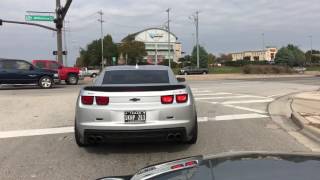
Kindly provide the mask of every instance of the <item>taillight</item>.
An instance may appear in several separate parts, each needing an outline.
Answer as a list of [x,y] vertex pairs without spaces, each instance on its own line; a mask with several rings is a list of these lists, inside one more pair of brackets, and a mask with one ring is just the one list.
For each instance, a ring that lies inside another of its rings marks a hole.
[[109,97],[99,96],[94,97],[96,98],[96,104],[99,105],[108,105],[109,103]]
[[176,102],[179,103],[184,103],[188,101],[188,94],[178,94],[180,95],[176,95]]
[[94,96],[81,96],[81,100],[82,104],[88,105],[92,105],[93,104]]
[[161,96],[161,103],[164,104],[172,104],[174,99],[174,96],[172,95],[169,95],[165,96]]
[[179,164],[171,166],[171,169],[175,170],[173,169],[179,169],[184,167],[184,165],[182,164]]

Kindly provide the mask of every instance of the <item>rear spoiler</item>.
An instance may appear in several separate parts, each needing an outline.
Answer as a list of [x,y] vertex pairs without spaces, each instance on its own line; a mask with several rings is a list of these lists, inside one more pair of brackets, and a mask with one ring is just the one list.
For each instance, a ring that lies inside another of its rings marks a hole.
[[187,87],[184,85],[160,85],[158,86],[90,86],[84,87],[84,90],[90,91],[107,92],[131,92],[148,91],[164,91],[173,90],[184,89]]

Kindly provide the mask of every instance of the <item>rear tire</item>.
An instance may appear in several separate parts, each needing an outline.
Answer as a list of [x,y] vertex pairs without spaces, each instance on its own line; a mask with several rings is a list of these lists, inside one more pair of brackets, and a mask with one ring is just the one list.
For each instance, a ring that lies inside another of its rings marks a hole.
[[41,88],[46,89],[52,88],[53,84],[53,81],[51,77],[47,76],[44,76],[40,78],[38,83]]
[[70,85],[74,85],[78,84],[78,79],[79,79],[77,75],[73,74],[70,74],[65,82],[66,82],[66,84]]
[[196,118],[196,122],[193,130],[192,131],[192,138],[191,139],[186,141],[186,144],[196,144],[198,135],[198,127],[197,116]]
[[74,131],[75,136],[75,140],[78,146],[81,147],[86,147],[90,145],[86,142],[85,141],[85,137],[81,137],[80,132],[78,130],[76,124],[75,127],[75,133]]

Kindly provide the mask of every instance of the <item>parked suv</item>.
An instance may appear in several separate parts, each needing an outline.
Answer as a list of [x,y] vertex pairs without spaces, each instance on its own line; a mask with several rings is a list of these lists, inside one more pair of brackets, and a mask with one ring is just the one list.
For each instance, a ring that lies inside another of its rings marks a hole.
[[60,80],[67,82],[65,83],[70,85],[74,85],[78,84],[79,77],[79,73],[80,69],[79,68],[71,67],[65,67],[61,64],[53,60],[34,60],[33,59],[32,64],[39,68],[43,69],[47,69],[54,70],[58,71]]
[[200,68],[188,66],[183,68],[179,71],[180,76],[181,75],[182,75],[185,74],[183,75],[196,74],[208,74],[208,68]]
[[8,59],[0,59],[0,84],[34,84],[38,85],[42,88],[50,88],[52,87],[54,83],[59,81],[59,79],[57,71],[40,69],[35,67],[30,63],[24,60]]

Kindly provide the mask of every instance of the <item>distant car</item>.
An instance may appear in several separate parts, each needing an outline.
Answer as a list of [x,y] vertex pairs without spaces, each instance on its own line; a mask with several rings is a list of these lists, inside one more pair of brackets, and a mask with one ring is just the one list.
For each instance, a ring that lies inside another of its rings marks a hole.
[[81,68],[80,72],[80,76],[86,77],[90,77],[95,78],[100,72],[100,70],[98,69],[94,69],[83,67],[85,68]]
[[35,67],[30,63],[24,60],[8,59],[0,59],[0,84],[34,84],[39,86],[42,88],[50,88],[54,85],[52,84],[59,82],[59,77],[57,71],[40,69]]
[[190,66],[182,68],[179,72],[180,75],[184,75],[197,74],[208,74],[208,70],[209,72],[208,68],[203,68],[191,67]]
[[75,128],[75,137],[76,141],[79,146],[84,146],[96,143],[101,143],[117,141],[122,142],[155,141],[165,141],[182,142],[192,144],[196,143],[198,130],[196,108],[195,101],[189,86],[178,81],[171,69],[165,66],[145,65],[147,66],[116,66],[105,68],[97,78],[93,86],[82,87],[76,105]]
[[58,71],[60,80],[67,82],[65,83],[67,84],[74,85],[78,84],[79,76],[80,69],[75,67],[65,67],[61,64],[56,61],[52,60],[32,60],[32,64],[37,67],[43,69],[48,69]]

